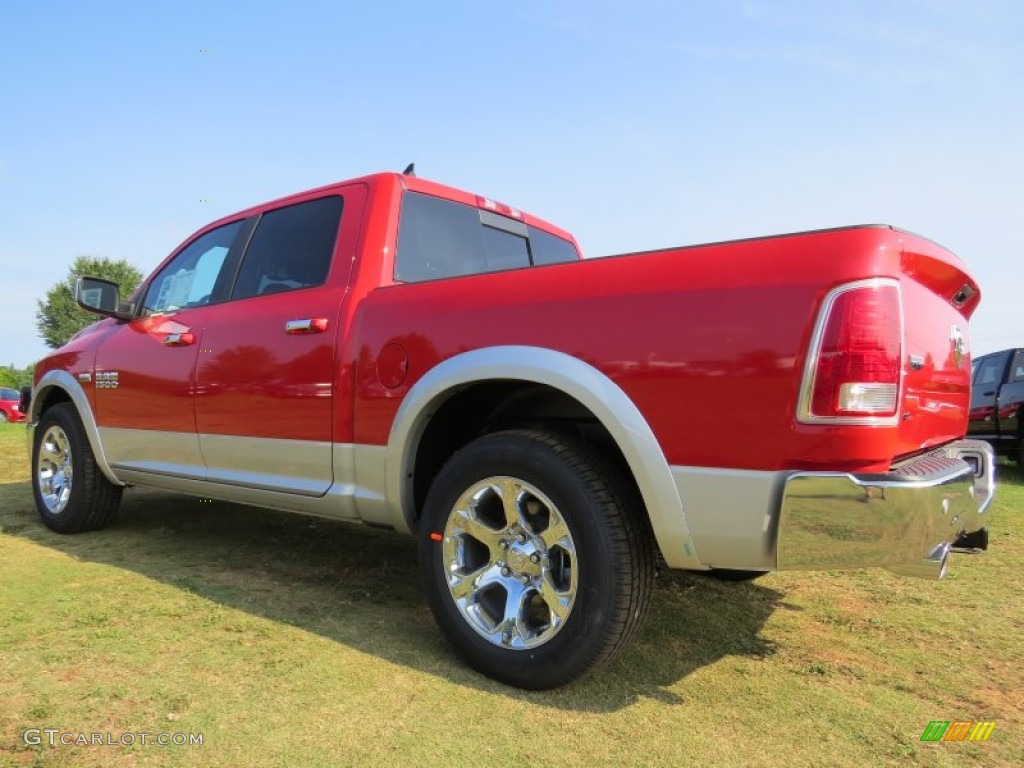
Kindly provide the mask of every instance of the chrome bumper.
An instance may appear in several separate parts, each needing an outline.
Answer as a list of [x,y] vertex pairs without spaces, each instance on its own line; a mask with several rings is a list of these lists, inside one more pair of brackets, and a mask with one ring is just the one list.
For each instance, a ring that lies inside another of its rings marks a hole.
[[949,553],[962,542],[987,542],[987,536],[969,536],[987,528],[987,509],[995,492],[994,453],[986,442],[963,440],[895,466],[890,472],[876,475],[854,475],[847,473],[797,473],[788,477],[783,490],[777,545],[777,567],[781,570],[858,568],[880,566],[905,575],[942,578]]

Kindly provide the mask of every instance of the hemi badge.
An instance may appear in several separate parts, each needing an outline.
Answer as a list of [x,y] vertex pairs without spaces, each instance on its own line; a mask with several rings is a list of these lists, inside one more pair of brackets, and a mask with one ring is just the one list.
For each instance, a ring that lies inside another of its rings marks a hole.
[[80,373],[76,376],[80,382],[86,383],[90,383],[92,379],[91,373],[85,372],[87,373]]

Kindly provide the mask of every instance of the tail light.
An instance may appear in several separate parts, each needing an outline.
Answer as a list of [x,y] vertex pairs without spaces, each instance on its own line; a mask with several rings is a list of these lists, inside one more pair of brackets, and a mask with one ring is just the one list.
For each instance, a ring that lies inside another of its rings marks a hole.
[[832,291],[825,300],[815,331],[804,374],[798,417],[802,422],[857,423],[874,424],[894,422],[897,417],[901,376],[903,322],[899,286],[895,280],[879,278],[847,284]]

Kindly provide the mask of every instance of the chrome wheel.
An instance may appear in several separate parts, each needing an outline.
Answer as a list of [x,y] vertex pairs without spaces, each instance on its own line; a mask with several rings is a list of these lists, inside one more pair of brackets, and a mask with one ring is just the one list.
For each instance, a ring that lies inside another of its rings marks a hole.
[[517,650],[533,648],[548,642],[565,625],[576,599],[579,568],[574,542],[564,518],[550,499],[530,483],[511,477],[497,476],[478,481],[463,493],[449,513],[443,535],[443,563],[449,592],[460,614],[477,633],[497,647]]
[[72,454],[67,434],[59,425],[53,424],[46,429],[39,446],[36,465],[37,484],[41,499],[50,513],[56,515],[64,511],[70,499],[73,479]]

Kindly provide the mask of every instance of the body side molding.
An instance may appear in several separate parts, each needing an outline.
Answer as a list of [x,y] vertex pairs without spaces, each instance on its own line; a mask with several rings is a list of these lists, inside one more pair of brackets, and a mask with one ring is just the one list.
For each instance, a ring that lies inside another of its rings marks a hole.
[[602,372],[584,361],[551,349],[527,346],[497,346],[470,351],[445,360],[426,373],[407,393],[392,425],[387,448],[387,501],[392,525],[397,529],[411,531],[413,511],[411,469],[415,465],[417,447],[430,417],[442,403],[465,386],[484,381],[515,380],[550,386],[573,398],[590,410],[610,433],[624,456],[642,495],[656,539],[669,566],[677,568],[705,569],[699,559],[686,521],[680,496],[667,460],[648,423],[624,391]]

